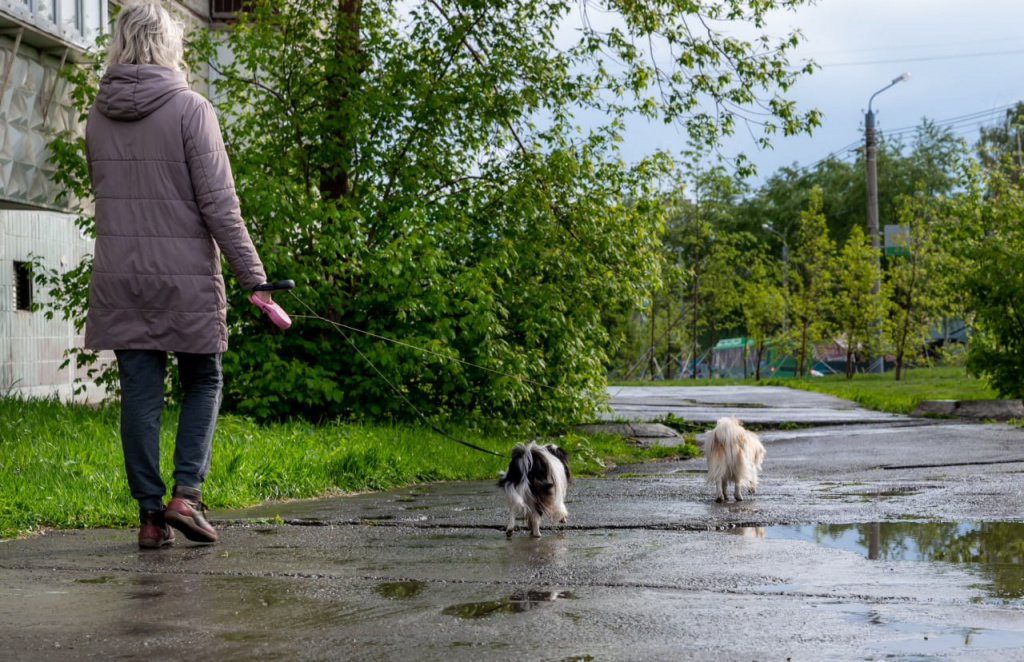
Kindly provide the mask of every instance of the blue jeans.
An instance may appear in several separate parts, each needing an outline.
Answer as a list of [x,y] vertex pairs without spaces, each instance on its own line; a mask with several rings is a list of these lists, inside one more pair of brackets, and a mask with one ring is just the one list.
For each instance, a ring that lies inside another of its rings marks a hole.
[[[153,350],[116,350],[121,389],[121,438],[128,483],[132,494],[142,510],[163,510],[166,487],[160,475],[160,422],[164,401],[164,387],[168,352]],[[175,484],[199,489],[209,471],[213,435],[221,401],[223,384],[221,354],[192,354],[175,352],[184,396],[180,411],[173,459]]]

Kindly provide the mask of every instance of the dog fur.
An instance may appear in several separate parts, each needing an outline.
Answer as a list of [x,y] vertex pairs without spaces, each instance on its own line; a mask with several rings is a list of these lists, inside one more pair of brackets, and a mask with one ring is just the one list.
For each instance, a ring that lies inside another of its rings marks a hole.
[[509,518],[506,528],[506,537],[512,537],[517,517],[524,516],[528,518],[531,536],[541,538],[540,527],[541,518],[546,515],[560,523],[567,522],[568,514],[564,504],[565,495],[571,479],[568,455],[554,444],[541,445],[531,442],[527,445],[521,443],[514,445],[511,454],[512,458],[507,471],[502,472],[498,485],[505,493],[509,509]]
[[740,489],[746,489],[751,495],[756,492],[765,449],[757,435],[744,429],[741,422],[732,416],[719,418],[715,428],[706,434],[704,449],[708,467],[707,482],[716,486],[716,502],[728,502],[727,492],[729,483],[734,483],[734,496],[736,501],[744,501]]

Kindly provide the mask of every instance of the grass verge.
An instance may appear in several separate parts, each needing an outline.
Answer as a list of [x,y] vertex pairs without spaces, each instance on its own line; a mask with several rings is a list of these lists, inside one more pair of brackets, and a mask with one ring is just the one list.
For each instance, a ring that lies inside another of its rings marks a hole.
[[846,379],[844,375],[830,375],[803,379],[785,378],[763,379],[759,382],[752,379],[692,379],[652,382],[623,382],[616,385],[701,386],[751,385],[783,386],[833,395],[854,401],[866,408],[885,412],[909,414],[921,400],[961,400],[998,398],[998,394],[982,379],[969,377],[963,367],[944,366],[929,368],[916,368],[904,370],[900,381],[896,381],[892,371],[884,373],[858,373],[851,379]]
[[[242,417],[222,416],[215,435],[210,474],[203,488],[203,498],[212,509],[237,508],[277,499],[296,499],[394,488],[413,484],[454,480],[495,479],[508,461],[461,446],[423,427],[397,425],[288,423],[262,426]],[[119,434],[119,410],[116,406],[96,408],[63,404],[55,400],[28,400],[0,397],[0,540],[44,528],[125,527],[137,525],[138,513],[126,483]],[[696,447],[639,449],[611,435],[567,435],[554,441],[568,451],[574,475],[600,474],[608,463],[633,463],[666,456],[696,454]],[[163,416],[161,436],[161,464],[166,484],[170,486],[177,411],[169,409]],[[452,430],[453,435],[500,453],[507,453],[516,439]]]
[[763,382],[770,385],[787,386],[828,394],[854,401],[868,409],[909,415],[921,400],[947,400],[995,399],[999,397],[986,380],[969,377],[963,367],[936,367],[905,370],[900,381],[895,381],[893,372],[881,373],[860,373],[849,379],[839,375],[800,379],[777,379]]

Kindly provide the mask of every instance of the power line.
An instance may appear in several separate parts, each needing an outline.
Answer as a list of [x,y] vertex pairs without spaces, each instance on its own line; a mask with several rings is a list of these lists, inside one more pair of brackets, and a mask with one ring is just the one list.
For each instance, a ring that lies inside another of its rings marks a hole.
[[923,57],[909,58],[897,58],[893,59],[849,62],[827,63],[819,63],[822,68],[831,67],[863,66],[870,65],[936,61],[969,58],[988,57],[1004,55],[1024,54],[1024,50],[1017,49],[1010,50],[974,53],[967,53],[952,55],[939,55]]
[[[962,125],[976,122],[982,123],[986,119],[993,120],[997,116],[1002,116],[1007,111],[1017,106],[1017,102],[990,109],[971,113],[933,122],[934,127],[950,129],[958,128],[962,131],[955,131],[954,134],[966,135],[971,132],[962,130]],[[863,144],[863,138],[858,139],[846,145],[831,152],[807,166],[799,166],[798,169],[806,172],[814,169],[829,159],[843,160],[849,157],[851,152],[859,154],[859,149]],[[879,132],[885,137],[890,139],[902,137],[913,134],[921,129],[921,125],[910,127],[904,127],[892,130]]]
[[870,47],[855,49],[848,49],[832,51],[824,51],[818,52],[819,56],[847,55],[845,54],[887,51],[903,51],[915,49],[941,48],[945,49],[958,46],[972,46],[982,44],[989,46],[1000,43],[1024,41],[1021,37],[1013,37],[1004,39],[992,40],[979,40],[923,44],[905,44],[883,47]]

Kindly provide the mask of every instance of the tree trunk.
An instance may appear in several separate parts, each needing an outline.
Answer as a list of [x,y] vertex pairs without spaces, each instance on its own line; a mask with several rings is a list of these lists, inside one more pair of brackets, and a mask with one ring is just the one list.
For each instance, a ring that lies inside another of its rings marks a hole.
[[652,294],[651,302],[650,331],[649,366],[649,380],[654,382],[655,376],[655,367],[656,361],[655,357],[656,345],[655,337],[656,321],[656,305],[654,295]]
[[797,366],[797,373],[795,376],[804,377],[807,348],[807,339],[809,323],[809,319],[805,318],[802,322],[801,333],[801,340],[799,352],[798,354],[799,358]]
[[[362,0],[339,0],[337,8],[337,22],[335,38],[336,67],[329,79],[329,90],[326,102],[337,120],[342,120],[346,112],[347,102],[352,84],[361,74],[364,67],[360,62],[361,46],[360,26],[361,22]],[[320,188],[326,199],[340,199],[349,195],[351,189],[350,174],[351,162],[335,164],[322,170]],[[351,160],[355,153],[351,137],[355,132],[347,130],[346,122],[340,121],[341,126],[334,133],[333,138],[341,147],[341,153],[346,154]]]
[[699,304],[699,271],[695,268],[694,273],[693,300],[693,350],[692,379],[697,380],[697,373],[699,342],[698,338]]

